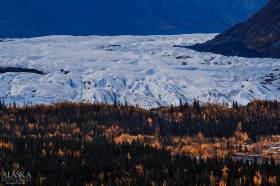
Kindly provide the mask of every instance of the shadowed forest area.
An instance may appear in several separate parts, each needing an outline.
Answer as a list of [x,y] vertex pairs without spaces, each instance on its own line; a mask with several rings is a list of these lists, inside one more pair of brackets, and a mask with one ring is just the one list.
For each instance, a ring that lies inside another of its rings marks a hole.
[[201,105],[197,100],[192,104],[182,104],[177,107],[162,108],[149,110],[123,105],[112,105],[81,103],[62,103],[50,105],[22,106],[0,104],[0,162],[2,170],[22,170],[29,171],[32,177],[29,185],[165,185],[253,185],[279,185],[280,166],[279,161],[280,153],[277,149],[280,145],[280,102],[274,101],[254,101],[245,106],[240,106],[235,102],[231,108],[226,105],[210,104]]

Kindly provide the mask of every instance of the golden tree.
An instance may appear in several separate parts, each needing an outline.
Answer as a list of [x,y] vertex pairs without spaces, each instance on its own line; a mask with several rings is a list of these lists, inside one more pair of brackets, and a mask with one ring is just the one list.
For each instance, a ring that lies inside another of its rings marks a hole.
[[254,177],[253,176],[253,181],[256,186],[261,186],[262,184],[262,176],[260,172],[261,171],[257,171]]

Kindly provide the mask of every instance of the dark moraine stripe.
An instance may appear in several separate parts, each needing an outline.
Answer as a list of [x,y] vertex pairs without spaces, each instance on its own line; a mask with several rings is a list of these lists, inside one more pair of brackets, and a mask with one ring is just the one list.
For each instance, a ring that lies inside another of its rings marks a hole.
[[34,69],[23,68],[17,67],[0,67],[0,74],[4,73],[15,72],[20,72],[33,73],[43,75],[45,74],[41,71]]

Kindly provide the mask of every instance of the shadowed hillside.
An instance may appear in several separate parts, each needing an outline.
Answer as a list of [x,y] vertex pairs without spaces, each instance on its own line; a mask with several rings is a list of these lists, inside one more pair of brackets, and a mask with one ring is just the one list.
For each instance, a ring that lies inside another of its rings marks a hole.
[[192,46],[191,48],[201,51],[211,52],[216,53],[220,53],[226,55],[234,55],[248,57],[265,57],[280,58],[280,1],[276,0],[270,0],[269,4],[266,6],[248,21],[237,25],[232,28],[226,32],[217,36],[214,40],[209,41],[204,44]]
[[260,8],[268,0],[234,0],[230,1],[226,0],[162,0],[123,0],[119,1],[111,0],[50,0],[46,1],[30,0],[2,0],[0,4],[0,37],[30,37],[46,35],[116,35],[131,34],[135,35],[164,34],[175,34],[205,32],[221,32],[238,22],[245,20]]

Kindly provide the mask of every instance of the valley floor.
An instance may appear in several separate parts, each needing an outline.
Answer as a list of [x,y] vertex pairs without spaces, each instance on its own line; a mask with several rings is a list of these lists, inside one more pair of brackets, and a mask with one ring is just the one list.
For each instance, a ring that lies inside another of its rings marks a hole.
[[0,159],[2,179],[0,183],[15,182],[13,178],[3,179],[3,175],[10,171],[20,171],[29,172],[31,176],[28,180],[22,178],[18,179],[19,183],[25,183],[29,185],[82,185],[89,186],[98,185],[127,186],[132,185],[171,186],[175,185],[204,186],[228,185],[233,186],[277,186],[280,182],[280,102],[274,101],[255,101],[245,106],[234,105],[231,109],[225,105],[209,104],[201,105],[196,101],[192,104],[181,105],[176,107],[147,110],[132,106],[82,103],[65,103],[19,107],[15,106],[6,106],[0,102]]

